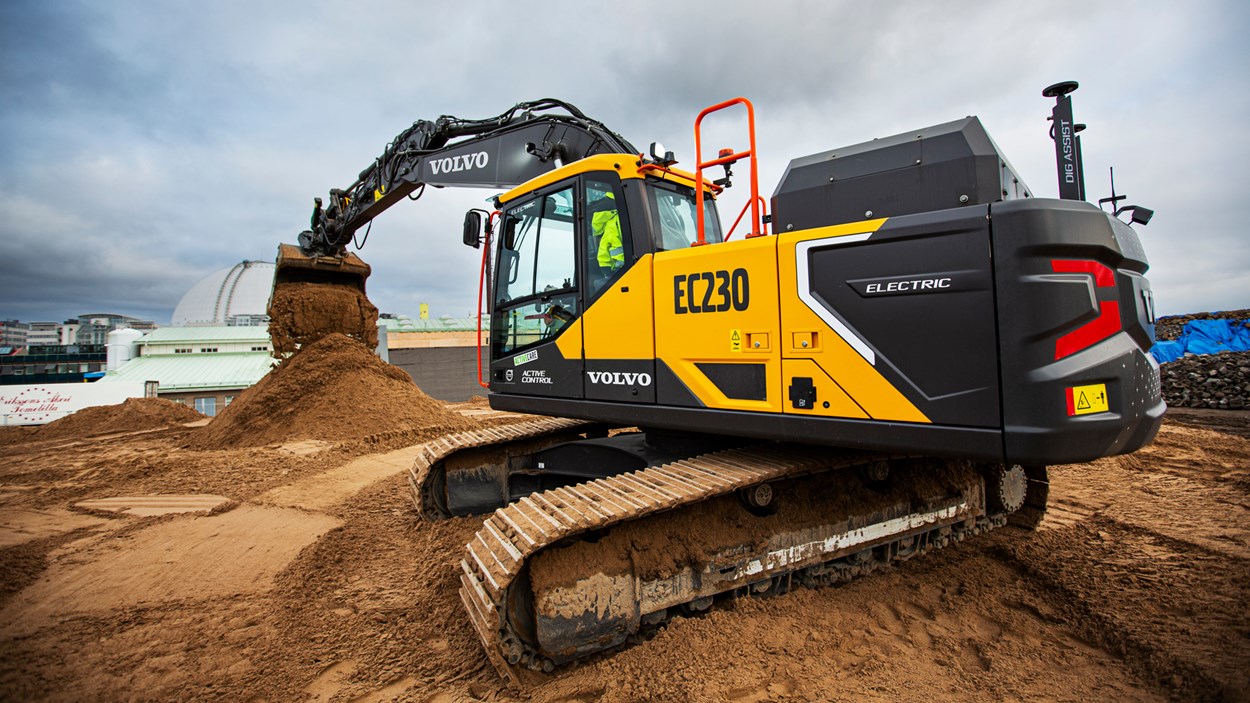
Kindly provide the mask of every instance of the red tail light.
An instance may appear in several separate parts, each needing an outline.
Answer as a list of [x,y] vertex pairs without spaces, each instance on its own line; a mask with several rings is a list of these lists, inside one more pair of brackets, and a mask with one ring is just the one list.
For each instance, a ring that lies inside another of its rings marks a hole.
[[[1117,300],[1100,300],[1098,317],[1070,332],[1063,335],[1056,340],[1055,359],[1057,360],[1078,352],[1110,337],[1122,330],[1119,304]],[[1092,276],[1096,288],[1115,288],[1115,272],[1104,264],[1091,260],[1057,260],[1051,260],[1052,270],[1058,273],[1084,273]]]

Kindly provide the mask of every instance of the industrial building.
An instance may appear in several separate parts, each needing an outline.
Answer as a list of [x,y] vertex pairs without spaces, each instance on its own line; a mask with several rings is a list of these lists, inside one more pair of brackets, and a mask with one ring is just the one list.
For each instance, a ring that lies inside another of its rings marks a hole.
[[[192,286],[176,305],[169,327],[157,328],[153,322],[110,313],[86,314],[62,323],[24,323],[10,320],[0,324],[6,334],[23,342],[11,345],[7,355],[0,352],[0,384],[62,383],[89,380],[107,371],[99,382],[156,382],[159,396],[186,404],[207,415],[213,416],[266,374],[273,366],[266,311],[275,268],[272,262],[244,261],[209,274]],[[404,315],[382,315],[379,354],[408,373],[427,395],[447,401],[462,401],[484,392],[477,382],[478,322],[475,317],[410,318]],[[31,337],[41,342],[38,348],[16,353]],[[490,343],[485,330],[481,336],[484,354]]]
[[203,326],[264,326],[268,321],[266,311],[273,280],[275,265],[271,262],[246,260],[229,267],[221,269],[201,279],[183,296],[175,308],[171,320],[171,327]]
[[259,381],[273,366],[265,312],[275,266],[271,262],[244,261],[211,273],[192,286],[175,307],[171,325],[143,335],[124,330],[110,334],[108,372],[100,382],[156,381],[158,396],[185,404],[211,417],[228,405],[244,390]]
[[[486,393],[478,383],[478,320],[474,317],[457,318],[448,316],[426,319],[412,319],[402,315],[382,317],[380,324],[385,327],[390,362],[406,371],[426,394],[442,400],[457,402]],[[482,324],[481,342],[484,365],[489,351],[489,320],[484,318]]]
[[[127,360],[110,371],[100,382],[158,381],[158,396],[186,404],[210,417],[230,404],[238,394],[258,381],[269,371],[275,361],[269,354],[269,340],[266,327],[258,326],[201,326],[162,328],[132,341],[138,357]],[[125,343],[114,339],[110,347]],[[125,355],[119,348],[118,354]]]

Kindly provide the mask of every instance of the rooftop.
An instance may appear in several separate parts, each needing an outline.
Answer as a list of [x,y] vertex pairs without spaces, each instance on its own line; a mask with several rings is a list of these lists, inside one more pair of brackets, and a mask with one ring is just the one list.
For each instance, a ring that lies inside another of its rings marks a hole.
[[[478,323],[476,317],[459,317],[443,316],[438,318],[420,319],[413,319],[403,315],[390,318],[383,318],[379,320],[388,332],[431,332],[454,331],[476,331]],[[489,329],[489,318],[484,315],[482,323],[484,329]]]
[[158,344],[192,342],[269,342],[268,328],[264,326],[198,326],[194,327],[162,327],[149,333],[137,342],[141,344]]
[[109,373],[98,382],[102,383],[126,381],[158,381],[161,392],[245,388],[253,385],[266,375],[276,361],[266,353],[221,353],[219,354],[152,356],[133,359],[117,370]]

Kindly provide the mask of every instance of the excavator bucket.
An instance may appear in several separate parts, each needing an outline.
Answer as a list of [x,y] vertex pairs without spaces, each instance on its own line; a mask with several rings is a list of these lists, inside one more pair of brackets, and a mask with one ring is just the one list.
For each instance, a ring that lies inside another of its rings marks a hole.
[[359,340],[371,347],[376,347],[378,311],[365,295],[365,282],[371,271],[371,267],[353,253],[345,253],[342,257],[310,256],[303,254],[297,245],[279,244],[273,288],[269,302],[270,332],[274,356],[280,359],[288,357],[302,347],[332,333],[340,333]]
[[342,257],[310,256],[304,254],[297,245],[280,243],[276,262],[275,287],[282,284],[304,282],[349,285],[357,288],[363,293],[365,289],[365,282],[371,272],[371,267],[353,253],[347,252]]

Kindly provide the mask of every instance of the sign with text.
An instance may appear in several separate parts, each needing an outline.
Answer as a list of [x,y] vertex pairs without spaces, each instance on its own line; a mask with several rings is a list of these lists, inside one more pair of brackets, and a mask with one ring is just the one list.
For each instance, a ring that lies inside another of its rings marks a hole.
[[140,398],[145,396],[145,384],[141,381],[132,382],[43,384],[39,385],[10,385],[0,386],[0,425],[30,425],[45,424],[87,407],[118,404],[130,398]]

